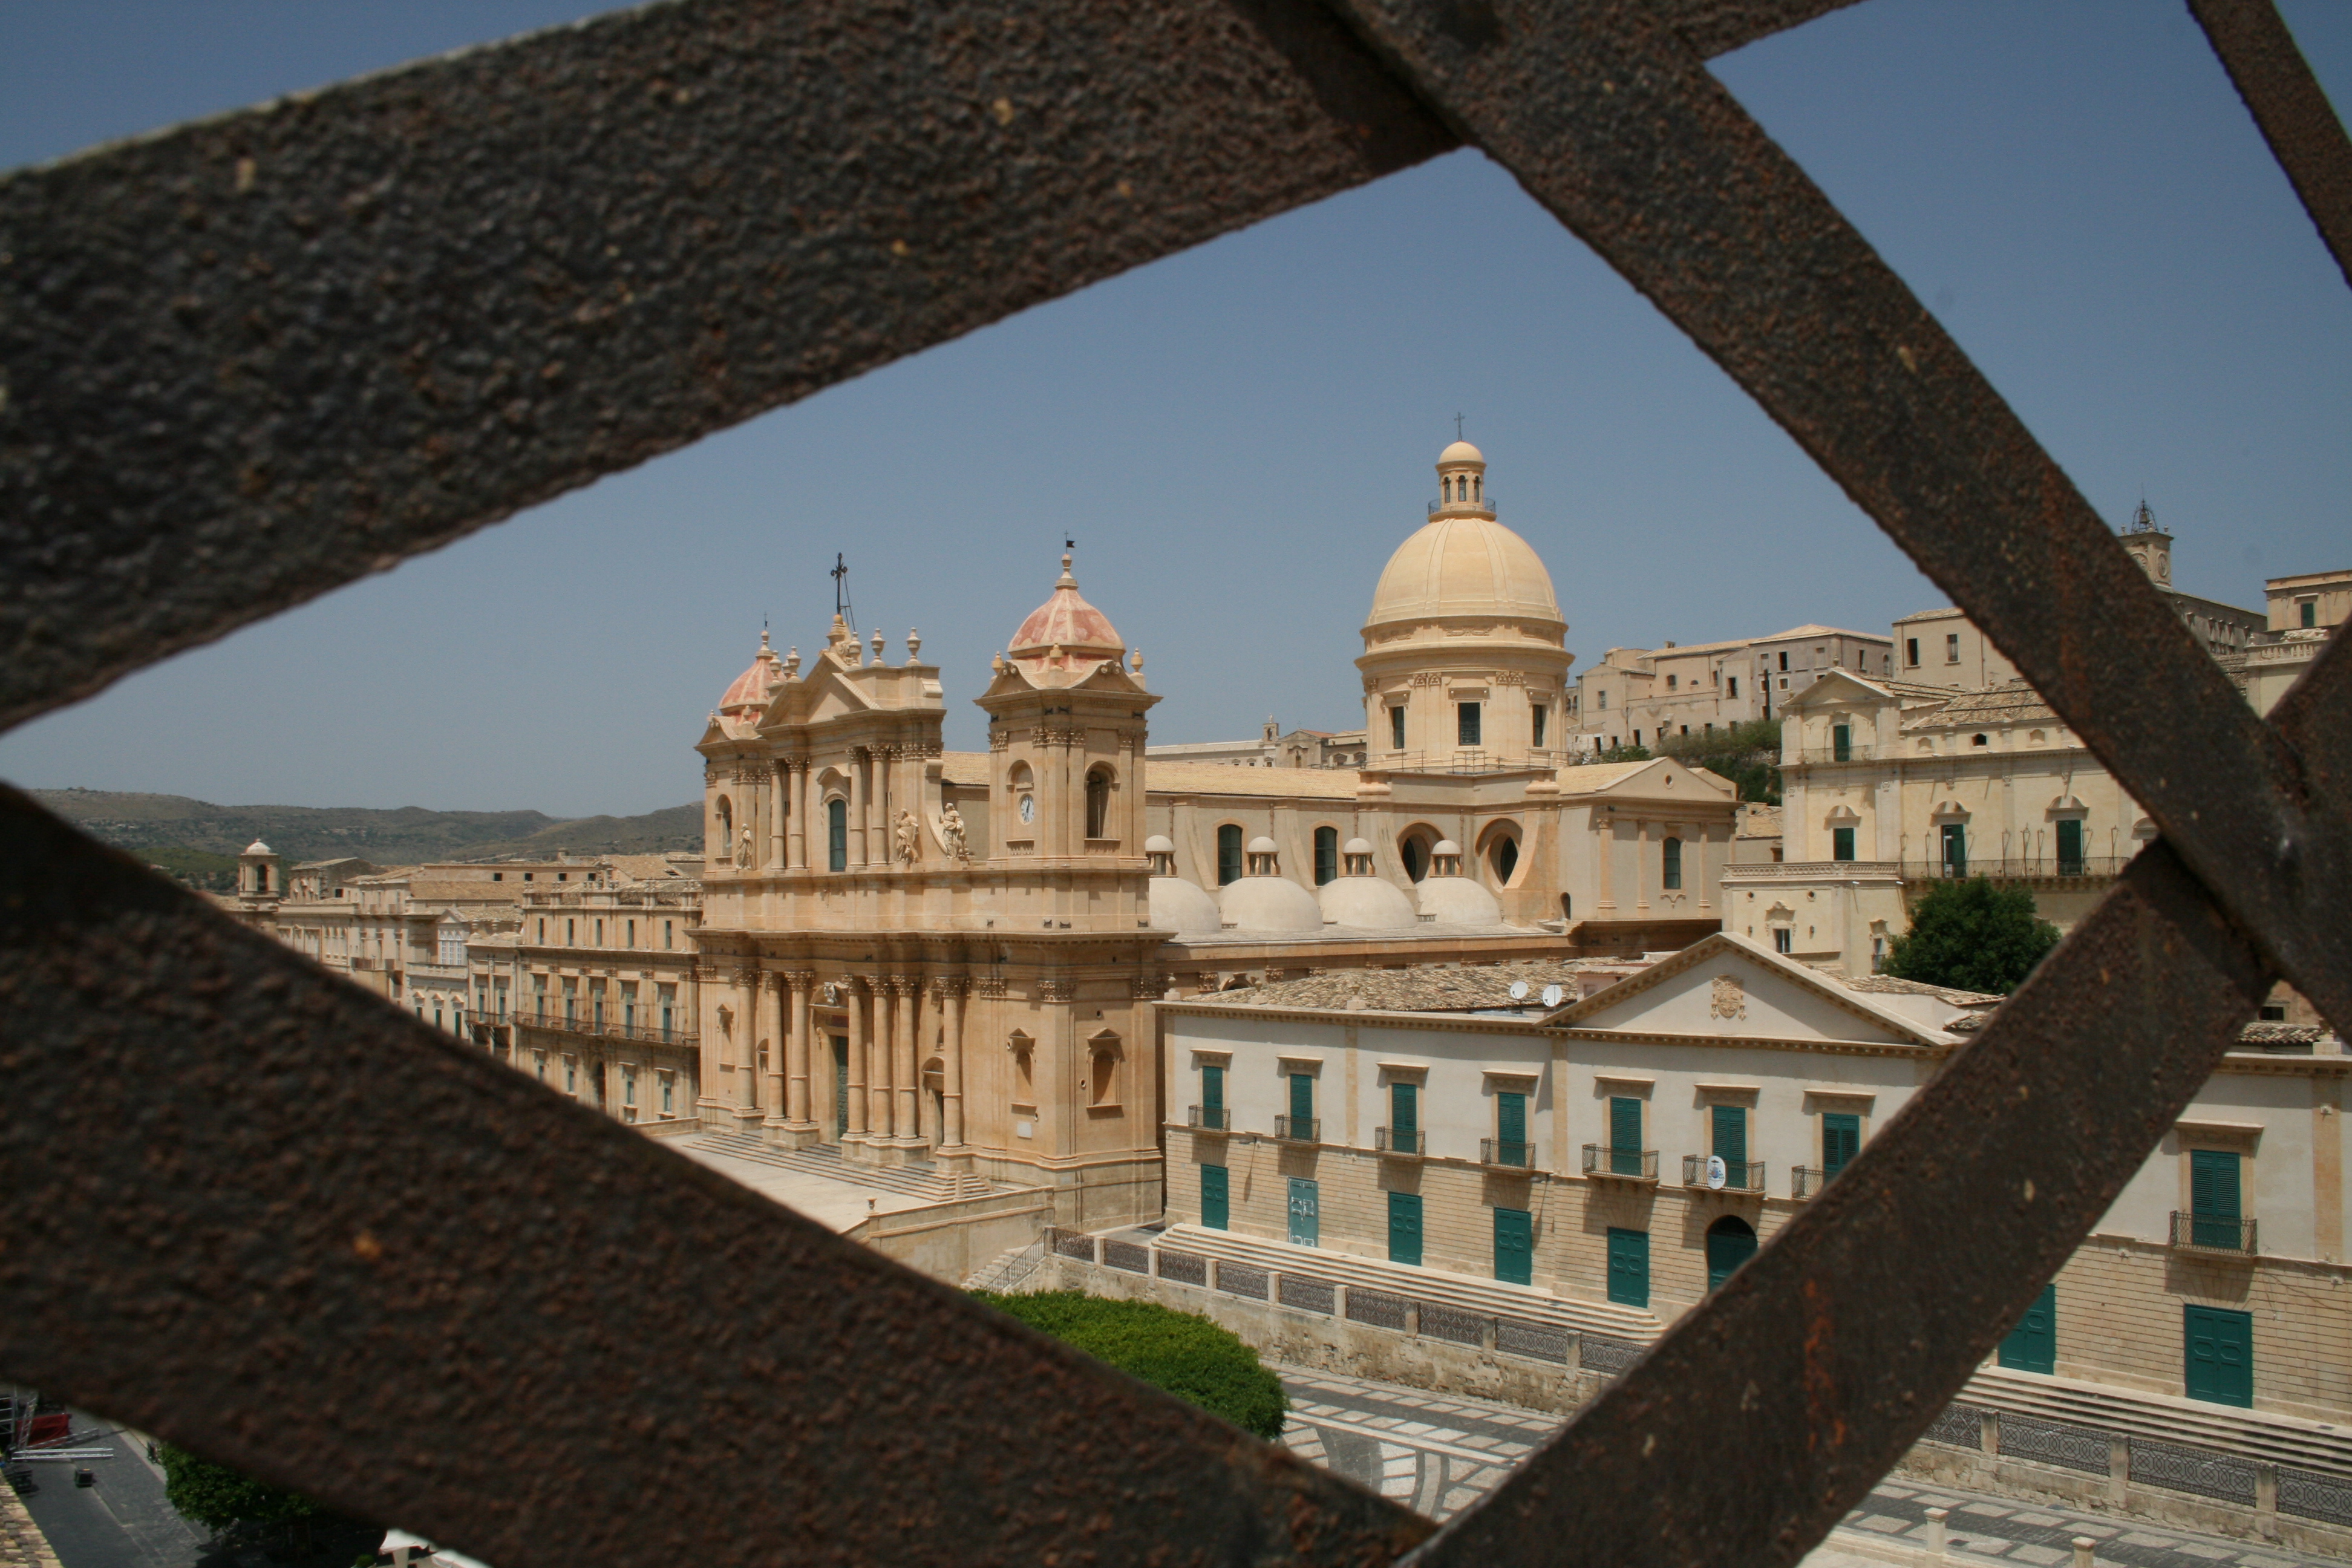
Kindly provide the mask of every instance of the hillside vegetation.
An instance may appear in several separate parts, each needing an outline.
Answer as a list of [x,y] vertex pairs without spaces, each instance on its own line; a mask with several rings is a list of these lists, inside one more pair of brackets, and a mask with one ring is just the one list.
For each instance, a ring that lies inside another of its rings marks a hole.
[[217,805],[178,795],[71,789],[32,791],[43,805],[105,842],[203,882],[218,868],[205,857],[235,857],[257,837],[291,863],[354,855],[384,866],[509,856],[551,857],[560,847],[576,855],[659,853],[699,848],[701,807],[694,803],[634,816],[562,819],[537,811],[438,812],[413,806],[394,809]]

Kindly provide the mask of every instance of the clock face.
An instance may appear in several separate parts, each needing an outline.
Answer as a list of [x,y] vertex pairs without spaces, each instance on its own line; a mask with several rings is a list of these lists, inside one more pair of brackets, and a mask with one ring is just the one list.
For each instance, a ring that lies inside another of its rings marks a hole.
[[1025,824],[1034,823],[1036,809],[1034,796],[1025,795],[1020,798],[1018,809],[1021,820]]

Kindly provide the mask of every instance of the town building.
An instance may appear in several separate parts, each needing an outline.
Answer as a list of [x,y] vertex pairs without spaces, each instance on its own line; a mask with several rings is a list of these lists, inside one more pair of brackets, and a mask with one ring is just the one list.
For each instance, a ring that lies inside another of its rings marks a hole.
[[[1528,981],[1503,990],[1504,969],[1319,978],[1160,1005],[1156,1021],[1169,1114],[1167,1247],[1426,1301],[1475,1300],[1477,1309],[1619,1340],[1653,1340],[1717,1286],[1843,1171],[1980,1028],[2000,998],[1807,966],[1739,933],[1722,932],[1585,994],[1569,974],[1528,969],[1557,1001],[1529,1013]],[[2347,1191],[2341,1108],[2352,1058],[2327,1030],[2258,1023],[2233,1049],[1988,1367],[2333,1422],[2352,1414],[2352,1353],[2343,1219]]]
[[1655,750],[1664,742],[1771,717],[1778,707],[1832,669],[1885,675],[1892,668],[1892,643],[1884,637],[1810,623],[1768,637],[1684,646],[1669,641],[1655,649],[1612,648],[1580,678],[1570,702],[1575,723],[1571,749],[1583,757],[1596,757],[1622,745]]

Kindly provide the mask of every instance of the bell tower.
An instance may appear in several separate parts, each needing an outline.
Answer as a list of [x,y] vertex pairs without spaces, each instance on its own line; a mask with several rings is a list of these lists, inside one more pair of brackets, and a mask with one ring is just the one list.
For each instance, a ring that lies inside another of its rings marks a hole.
[[2170,554],[2173,537],[2155,522],[2150,510],[2143,499],[2131,521],[2121,531],[2121,539],[2126,551],[2147,574],[2154,584],[2161,589],[2171,590]]

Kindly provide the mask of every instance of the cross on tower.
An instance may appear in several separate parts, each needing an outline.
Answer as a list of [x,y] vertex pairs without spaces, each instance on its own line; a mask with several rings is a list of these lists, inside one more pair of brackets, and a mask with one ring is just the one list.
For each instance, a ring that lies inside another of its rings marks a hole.
[[1457,440],[1463,439],[1463,415],[1457,412],[1455,416],[1457,427]]

